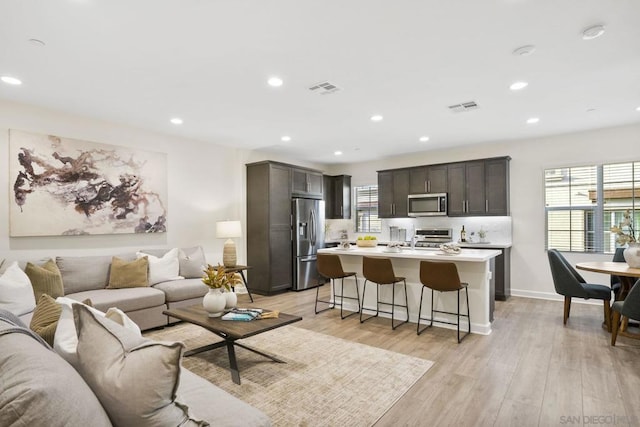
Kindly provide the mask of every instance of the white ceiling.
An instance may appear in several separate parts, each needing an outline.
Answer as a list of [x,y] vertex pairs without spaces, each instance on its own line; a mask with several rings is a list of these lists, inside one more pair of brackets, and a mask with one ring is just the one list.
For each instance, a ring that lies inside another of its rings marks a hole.
[[[403,153],[491,141],[514,140],[640,122],[640,19],[640,0],[115,0],[1,0],[0,5],[0,74],[21,78],[22,86],[0,85],[0,98],[120,123],[182,137],[245,148],[262,149],[317,163],[357,162]],[[582,29],[594,24],[605,24],[604,36],[590,41],[581,40]],[[309,86],[327,80],[342,90],[323,96],[307,90]],[[475,100],[481,108],[460,114],[449,112],[448,105]],[[537,51],[527,56],[511,55],[515,47],[533,43]],[[266,79],[274,74],[280,76],[285,84],[278,89],[267,86]],[[511,92],[508,85],[520,79],[529,82],[527,89]],[[178,116],[185,120],[182,126],[171,125],[168,119]],[[540,117],[539,124],[529,125],[524,122],[530,117]],[[385,117],[376,124],[368,119],[375,113]],[[37,38],[47,44],[40,48],[27,40]],[[284,134],[293,137],[287,144],[279,140]],[[431,139],[424,144],[417,139],[425,134]]]

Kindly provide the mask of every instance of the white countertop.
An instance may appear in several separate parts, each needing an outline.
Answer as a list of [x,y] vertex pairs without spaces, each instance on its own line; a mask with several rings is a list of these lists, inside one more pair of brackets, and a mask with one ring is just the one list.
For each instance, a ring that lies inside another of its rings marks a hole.
[[422,259],[426,260],[480,262],[484,262],[501,255],[501,251],[489,248],[485,249],[462,249],[460,254],[452,255],[446,254],[439,250],[412,250],[408,248],[403,249],[399,252],[388,252],[386,246],[378,246],[370,248],[363,248],[352,245],[350,249],[332,248],[319,249],[317,253],[326,253],[344,255],[367,256],[384,256],[390,258]]

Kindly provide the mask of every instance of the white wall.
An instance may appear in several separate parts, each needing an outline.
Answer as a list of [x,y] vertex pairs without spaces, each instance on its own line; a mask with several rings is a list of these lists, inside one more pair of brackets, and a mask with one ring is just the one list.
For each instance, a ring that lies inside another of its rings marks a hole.
[[[241,161],[247,154],[240,150],[158,134],[121,125],[83,118],[49,110],[8,102],[0,101],[0,201],[0,259],[35,259],[63,254],[71,255],[113,253],[120,250],[129,251],[152,247],[174,247],[200,245],[204,247],[209,262],[221,262],[223,241],[215,238],[215,224],[217,220],[238,219],[244,217],[244,165]],[[51,237],[9,237],[9,212],[7,203],[14,203],[11,188],[15,177],[9,177],[9,167],[8,129],[18,129],[36,133],[59,135],[65,137],[167,153],[168,209],[168,232],[160,234],[133,234]],[[244,239],[237,239],[239,261],[245,261]]]
[[[620,162],[640,159],[640,124],[543,138],[474,145],[446,150],[430,151],[376,161],[347,165],[335,165],[326,172],[333,174],[352,174],[352,186],[377,183],[376,170],[388,169],[426,164],[441,163],[511,155],[510,174],[510,189],[512,225],[512,293],[516,295],[549,298],[557,298],[554,290],[545,249],[545,231],[543,175],[544,168],[603,162]],[[611,255],[566,254],[568,260],[574,264],[581,261],[599,261],[610,260]],[[586,272],[582,275],[590,282],[608,284],[609,276]]]

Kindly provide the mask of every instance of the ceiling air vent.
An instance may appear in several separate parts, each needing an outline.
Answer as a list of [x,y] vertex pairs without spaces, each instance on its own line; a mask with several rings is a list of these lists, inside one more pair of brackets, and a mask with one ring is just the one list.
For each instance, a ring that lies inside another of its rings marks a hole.
[[329,82],[324,81],[326,82],[322,82],[312,85],[309,89],[310,91],[324,95],[326,94],[330,94],[340,90],[337,86]]
[[469,101],[471,102],[468,102],[452,105],[448,107],[451,111],[457,113],[469,111],[479,108],[478,104],[474,101]]

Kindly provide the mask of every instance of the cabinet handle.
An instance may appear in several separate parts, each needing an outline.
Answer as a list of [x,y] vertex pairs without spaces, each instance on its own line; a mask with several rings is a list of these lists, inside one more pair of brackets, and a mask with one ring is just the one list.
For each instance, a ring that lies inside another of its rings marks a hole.
[[463,199],[462,204],[462,211],[464,214],[465,210],[465,202]]
[[425,179],[424,184],[425,193],[428,193],[428,180],[427,182]]
[[485,212],[488,212],[489,211],[488,200],[487,198],[485,201]]
[[430,193],[431,191],[430,179],[428,182],[428,188],[427,192]]

